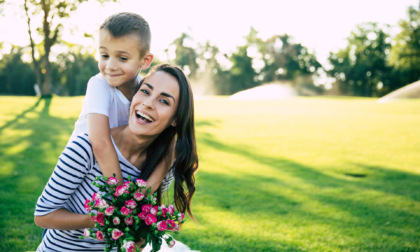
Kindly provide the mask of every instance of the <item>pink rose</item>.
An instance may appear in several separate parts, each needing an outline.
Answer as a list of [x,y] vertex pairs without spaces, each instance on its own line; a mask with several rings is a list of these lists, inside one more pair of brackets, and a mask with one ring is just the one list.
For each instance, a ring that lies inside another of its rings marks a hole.
[[161,210],[161,215],[162,217],[166,217],[166,212],[167,214],[168,210],[163,203],[160,208],[161,209],[160,212]]
[[137,203],[132,199],[125,201],[125,206],[129,208],[134,209],[137,205]]
[[179,230],[179,225],[177,224],[174,225],[176,226],[172,229],[170,229],[174,232],[180,231]]
[[105,222],[104,214],[100,212],[98,212],[96,216],[95,221],[102,226],[104,226]]
[[167,244],[169,248],[171,248],[175,245],[175,241],[176,240],[172,239],[168,241],[167,240]]
[[171,230],[175,228],[176,224],[174,220],[170,219],[168,220],[167,221],[168,229]]
[[96,239],[100,241],[104,241],[104,239],[105,241],[104,236],[102,232],[98,230],[96,233]]
[[141,220],[145,220],[147,215],[147,213],[146,212],[142,212],[138,214],[138,216]]
[[178,221],[181,222],[183,221],[184,217],[184,213],[178,213],[177,218]]
[[141,188],[145,188],[147,183],[145,183],[147,182],[141,179],[138,179],[135,181],[138,187]]
[[146,219],[145,217],[145,221],[146,225],[150,225],[157,222],[157,219],[155,215],[151,214],[147,214]]
[[91,235],[91,230],[89,228],[85,228],[84,231],[84,236],[87,237]]
[[92,199],[94,201],[95,201],[99,199],[101,199],[101,195],[100,194],[95,192],[94,194],[93,192]]
[[86,211],[91,212],[92,210],[92,206],[88,203],[92,202],[88,199],[87,198],[84,204],[84,207]]
[[124,207],[121,208],[121,214],[125,216],[129,215],[130,213],[129,209],[124,206]]
[[123,247],[124,249],[125,247],[125,251],[128,252],[132,252],[136,251],[136,247],[134,242],[132,241],[127,241],[129,242],[124,242]]
[[107,216],[111,216],[114,212],[115,208],[112,206],[109,207],[105,209],[105,213]]
[[173,205],[169,205],[168,207],[168,211],[172,217],[173,213],[174,214],[175,209]]
[[94,207],[100,208],[99,209],[108,207],[109,206],[106,201],[102,199],[99,199],[95,201]]
[[110,177],[107,181],[107,184],[111,185],[115,185],[118,184],[119,180],[114,177]]
[[133,216],[131,216],[129,217],[124,219],[126,225],[133,225],[134,221],[134,220]]
[[117,225],[120,224],[120,220],[119,217],[114,217],[113,222],[116,226]]
[[144,198],[144,194],[140,193],[135,193],[134,196],[135,200],[140,201]]
[[126,188],[127,190],[130,186],[131,181],[127,181],[125,182],[124,182],[122,186]]
[[150,209],[150,213],[154,215],[157,215],[158,211],[158,207],[156,206],[155,206]]
[[112,238],[115,240],[117,240],[125,234],[119,230],[115,228],[115,229],[112,230]]
[[167,228],[167,223],[165,221],[161,221],[157,223],[157,229],[160,231],[165,231]]
[[123,185],[119,185],[121,186],[117,186],[116,191],[114,194],[114,196],[118,197],[124,194],[124,193],[128,193],[128,192],[127,188]]
[[146,212],[146,213],[150,212],[150,211],[152,207],[152,205],[150,204],[146,204],[148,205],[142,205],[142,212]]

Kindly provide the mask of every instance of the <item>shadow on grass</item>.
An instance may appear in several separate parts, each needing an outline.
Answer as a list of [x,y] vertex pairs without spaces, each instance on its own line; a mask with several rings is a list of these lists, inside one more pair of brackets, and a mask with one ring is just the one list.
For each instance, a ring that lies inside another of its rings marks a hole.
[[32,111],[38,106],[42,99],[41,96],[32,106],[24,111],[20,114],[15,117],[14,119],[7,122],[2,126],[0,128],[0,135],[3,130],[4,129],[10,127],[14,124],[17,123],[18,120],[24,117],[27,113]]
[[[226,211],[241,218],[252,218],[269,214],[271,221],[278,221],[295,227],[305,225],[327,227],[331,233],[323,234],[306,233],[307,237],[326,244],[335,249],[358,250],[405,251],[420,249],[420,213],[415,211],[414,206],[420,200],[420,176],[387,167],[375,167],[359,164],[358,166],[370,171],[367,177],[350,179],[343,174],[329,174],[322,172],[322,168],[311,167],[283,158],[268,156],[249,148],[253,144],[233,145],[226,144],[206,132],[197,136],[199,145],[246,159],[276,171],[280,171],[303,182],[296,185],[271,174],[240,174],[230,175],[199,171],[199,194],[203,204],[216,208],[222,212]],[[195,249],[206,251],[261,251],[261,244],[253,243],[238,234],[226,234],[225,241],[220,244],[202,239]],[[296,251],[309,249],[300,245],[280,240],[269,240],[264,243],[264,251]],[[293,197],[297,195],[304,196],[312,203],[326,209],[336,209],[337,213],[312,209],[308,209],[308,203]],[[399,205],[405,198],[412,201],[412,207]],[[224,237],[223,228],[217,228],[218,236]],[[196,125],[217,126],[208,122],[200,122]],[[382,239],[389,239],[388,245]],[[266,190],[266,188],[277,188],[274,190]],[[338,240],[347,240],[344,244]],[[234,168],[239,164],[231,164]],[[285,191],[291,194],[281,193]]]
[[[49,112],[51,104],[53,98],[40,98],[30,107],[0,128],[0,150],[3,166],[8,168],[0,178],[0,193],[2,197],[0,204],[2,211],[0,221],[0,251],[34,251],[41,240],[42,229],[34,225],[33,218],[35,204],[53,170],[59,155],[66,145],[61,139],[63,134],[70,135],[74,123],[74,119],[64,119],[51,116]],[[18,133],[6,136],[4,132],[7,128],[23,134]],[[11,148],[17,148],[18,151],[10,152]]]

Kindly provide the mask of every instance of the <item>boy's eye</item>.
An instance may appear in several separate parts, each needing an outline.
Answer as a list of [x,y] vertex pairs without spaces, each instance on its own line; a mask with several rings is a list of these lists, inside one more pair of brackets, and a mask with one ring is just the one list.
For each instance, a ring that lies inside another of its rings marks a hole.
[[125,57],[120,57],[120,60],[123,61],[127,61],[129,59]]

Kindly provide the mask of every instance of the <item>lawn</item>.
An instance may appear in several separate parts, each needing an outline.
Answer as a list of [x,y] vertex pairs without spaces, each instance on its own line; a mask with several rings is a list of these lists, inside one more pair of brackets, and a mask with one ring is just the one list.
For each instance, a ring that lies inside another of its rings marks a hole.
[[[381,104],[370,98],[297,98],[273,101],[233,101],[223,97],[196,99],[196,129],[200,163],[197,178],[197,192],[193,201],[193,209],[198,222],[188,220],[176,238],[195,250],[206,251],[420,251],[420,99]],[[81,107],[82,97],[54,97],[50,99],[1,96],[0,101],[0,193],[1,197],[0,240],[0,251],[34,251],[40,242],[42,229],[33,224],[34,205],[67,141]]]

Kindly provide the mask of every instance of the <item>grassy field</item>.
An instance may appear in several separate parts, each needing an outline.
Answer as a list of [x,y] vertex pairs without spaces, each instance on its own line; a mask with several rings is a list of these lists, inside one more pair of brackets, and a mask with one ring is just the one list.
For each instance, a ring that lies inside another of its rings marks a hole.
[[[176,238],[195,250],[206,251],[420,251],[420,100],[410,100],[378,105],[374,99],[354,98],[298,98],[275,101],[232,101],[222,96],[196,100],[196,127],[200,165],[197,177],[197,192],[193,202],[193,209],[199,223],[188,221]],[[42,230],[33,224],[33,214],[35,203],[68,139],[81,106],[82,98],[55,97],[48,99],[2,96],[0,100],[0,210],[0,251],[34,251],[40,242]]]

